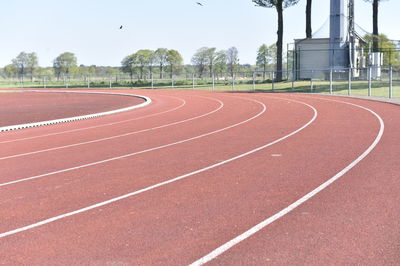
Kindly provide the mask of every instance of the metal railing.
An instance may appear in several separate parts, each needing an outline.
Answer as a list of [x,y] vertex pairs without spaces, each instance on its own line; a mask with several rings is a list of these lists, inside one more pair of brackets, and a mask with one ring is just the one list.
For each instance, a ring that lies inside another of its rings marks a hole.
[[266,91],[322,93],[356,95],[373,96],[392,98],[400,98],[400,66],[388,66],[372,67],[364,68],[318,69],[288,70],[282,71],[283,80],[277,80],[277,71],[246,71],[238,72],[190,73],[186,72],[166,74],[161,78],[159,74],[151,73],[136,74],[131,76],[123,74],[98,76],[64,76],[60,77],[48,76],[0,77],[0,86],[10,88],[14,87],[23,88],[118,88],[122,87],[137,88],[153,88],[219,90],[242,91]]

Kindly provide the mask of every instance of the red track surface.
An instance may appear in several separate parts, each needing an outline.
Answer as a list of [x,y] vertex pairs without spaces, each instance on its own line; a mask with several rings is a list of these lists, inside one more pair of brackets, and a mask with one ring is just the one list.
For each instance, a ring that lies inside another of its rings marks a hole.
[[[398,265],[400,261],[400,192],[400,144],[398,136],[400,128],[400,106],[363,100],[317,96],[313,95],[222,93],[142,90],[131,92],[151,97],[154,101],[150,106],[132,111],[95,119],[0,134],[0,262],[6,264],[121,264],[182,265],[192,263],[286,207],[334,176],[361,155],[375,140],[381,127],[377,118],[369,111],[348,103],[354,103],[376,112],[385,122],[384,136],[372,152],[341,178],[300,206],[215,258],[209,264],[241,265],[292,264],[330,265],[335,264]],[[274,144],[221,165],[217,164],[282,138],[311,122],[310,126]],[[107,204],[95,205],[145,188],[149,189]],[[177,177],[185,178],[157,187],[150,187]]]
[[0,104],[1,108],[0,115],[0,126],[6,126],[44,121],[90,114],[108,111],[138,104],[143,102],[143,99],[116,95],[87,94],[65,93],[47,93],[19,92],[17,93],[0,93]]

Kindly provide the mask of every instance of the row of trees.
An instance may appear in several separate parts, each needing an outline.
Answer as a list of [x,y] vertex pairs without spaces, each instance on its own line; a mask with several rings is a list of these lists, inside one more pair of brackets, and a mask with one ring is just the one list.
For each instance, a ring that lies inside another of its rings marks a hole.
[[122,67],[121,69],[124,73],[128,73],[132,77],[134,73],[139,73],[141,79],[146,70],[151,73],[153,73],[153,68],[158,67],[159,69],[160,78],[163,78],[165,72],[165,68],[168,67],[168,71],[171,77],[173,72],[178,72],[182,70],[183,62],[183,58],[180,53],[176,50],[172,49],[171,50],[164,48],[159,48],[156,50],[143,49],[132,54],[127,56],[123,59],[121,63]]
[[16,73],[22,74],[22,76],[26,73],[30,73],[30,74],[32,78],[35,70],[38,66],[38,58],[35,52],[29,53],[21,52],[17,57],[12,60],[12,64],[8,65],[4,68],[4,72],[12,74],[18,74]]
[[156,50],[143,49],[125,57],[121,63],[121,67],[89,66],[77,65],[77,58],[73,53],[69,52],[62,53],[53,60],[53,66],[43,68],[38,66],[38,58],[35,52],[31,53],[21,52],[11,63],[0,70],[1,75],[5,77],[18,77],[22,79],[25,77],[29,77],[33,80],[34,75],[43,75],[47,76],[54,75],[59,79],[64,76],[77,75],[96,75],[101,76],[128,73],[133,79],[133,75],[138,75],[141,80],[145,73],[151,73],[158,74],[162,80],[167,72],[171,78],[173,73],[182,72],[199,72],[201,77],[205,72],[216,72],[221,73],[229,71],[230,73],[252,69],[251,65],[239,65],[238,51],[236,47],[232,47],[226,50],[219,51],[215,48],[202,47],[198,49],[191,59],[192,64],[187,65],[183,65],[183,59],[180,53],[176,50],[172,49],[160,48]]
[[[124,73],[128,73],[131,77],[135,74],[139,74],[139,78],[143,78],[145,73],[153,73],[158,72],[161,79],[164,77],[164,73],[168,72],[172,78],[173,73],[182,71],[183,69],[188,70],[188,66],[183,66],[183,59],[180,53],[176,50],[171,50],[164,48],[159,48],[155,51],[147,49],[138,50],[137,52],[127,56],[121,62],[122,67],[121,69]],[[216,48],[203,47],[198,49],[191,59],[192,66],[192,71],[195,71],[199,73],[201,78],[205,72],[213,73],[211,72],[220,72],[220,73],[228,71],[232,73],[239,70],[239,64],[238,51],[236,47],[232,47],[226,50],[217,51]]]
[[[44,72],[43,69],[38,66],[38,58],[36,53],[34,52],[31,53],[21,52],[16,58],[12,59],[12,63],[4,67],[3,72],[6,76],[13,76],[17,75],[23,79],[27,75],[33,79],[33,75],[39,72]],[[77,60],[74,54],[69,52],[65,52],[54,59],[53,64],[54,73],[58,78],[64,74],[68,75],[72,69],[77,67]],[[49,73],[48,69],[46,72]]]
[[200,73],[200,77],[202,77],[203,73],[208,71],[211,76],[213,72],[222,73],[227,71],[232,74],[236,71],[238,71],[239,61],[238,55],[238,51],[236,47],[232,47],[226,50],[222,50],[218,51],[214,48],[202,47],[194,54],[191,60],[192,64],[196,67],[197,72]]
[[97,75],[101,76],[120,73],[120,72],[118,67],[113,67],[90,65],[92,66],[77,65],[77,58],[74,53],[68,52],[62,53],[53,60],[53,67],[40,67],[38,64],[38,58],[35,52],[29,53],[21,52],[16,58],[12,59],[12,63],[6,66],[1,70],[1,74],[6,77],[15,77],[17,76],[22,79],[29,76],[32,81],[34,76],[34,75],[55,76],[59,79],[63,76],[74,75]]

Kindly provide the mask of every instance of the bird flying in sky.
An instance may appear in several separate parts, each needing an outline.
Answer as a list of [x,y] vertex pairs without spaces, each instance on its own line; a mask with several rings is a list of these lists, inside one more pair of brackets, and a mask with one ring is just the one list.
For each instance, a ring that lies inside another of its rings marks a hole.
[[124,28],[123,27],[122,24],[119,28],[120,29]]
[[199,2],[197,2],[195,3],[201,6],[203,6],[203,4]]

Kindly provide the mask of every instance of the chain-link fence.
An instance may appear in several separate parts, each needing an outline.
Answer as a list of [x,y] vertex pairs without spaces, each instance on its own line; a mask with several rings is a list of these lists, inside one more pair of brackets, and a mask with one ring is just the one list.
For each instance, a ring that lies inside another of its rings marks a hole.
[[247,91],[305,92],[371,96],[400,98],[400,66],[383,66],[379,67],[331,69],[285,70],[282,74],[282,80],[277,81],[277,71],[248,71],[229,73],[225,72],[205,73],[167,73],[162,76],[158,74],[146,73],[139,75],[127,75],[123,74],[100,76],[63,76],[59,77],[49,76],[28,76],[22,77],[0,78],[0,86],[4,88],[123,88],[162,88],[216,90]]

